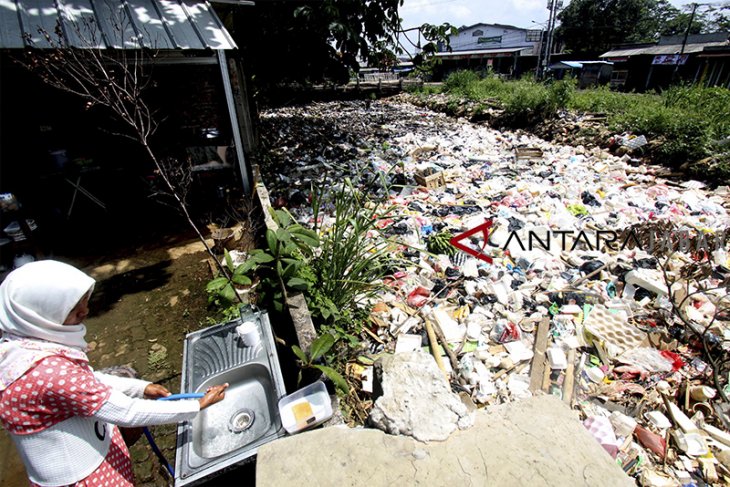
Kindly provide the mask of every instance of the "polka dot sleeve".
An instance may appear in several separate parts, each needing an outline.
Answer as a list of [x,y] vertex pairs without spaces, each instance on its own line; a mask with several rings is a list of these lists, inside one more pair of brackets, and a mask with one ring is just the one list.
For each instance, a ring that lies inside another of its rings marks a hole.
[[98,381],[93,374],[92,370],[86,362],[73,360],[58,356],[52,356],[44,359],[4,391],[0,400],[0,419],[7,430],[16,434],[29,434],[41,431],[73,416],[91,416],[102,406],[111,392],[111,388]]
[[73,415],[90,416],[99,409],[110,394],[111,388],[96,379],[91,368],[84,362],[79,363],[63,358],[54,357],[50,361],[50,366],[42,363],[35,369],[43,369],[40,373],[40,377],[46,377],[48,381],[48,387],[45,394],[50,401],[55,401],[59,410],[70,411]]

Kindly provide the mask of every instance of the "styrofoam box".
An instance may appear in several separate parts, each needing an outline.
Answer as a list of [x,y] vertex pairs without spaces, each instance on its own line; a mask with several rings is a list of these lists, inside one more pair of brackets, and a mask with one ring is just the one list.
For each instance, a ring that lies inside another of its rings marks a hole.
[[[278,404],[282,425],[289,434],[300,432],[318,425],[330,418],[333,414],[330,397],[325,385],[322,381],[318,381],[280,399]],[[306,409],[307,403],[311,409],[311,414],[304,418],[299,418],[299,422],[295,416],[295,408],[302,408]]]

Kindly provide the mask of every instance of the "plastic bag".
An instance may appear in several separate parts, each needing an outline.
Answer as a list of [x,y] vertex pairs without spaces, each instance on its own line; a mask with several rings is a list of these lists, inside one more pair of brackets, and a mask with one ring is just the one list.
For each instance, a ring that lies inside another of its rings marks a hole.
[[658,350],[651,348],[635,348],[627,351],[617,358],[620,363],[631,365],[650,373],[672,372],[674,368],[674,360],[666,357]]
[[519,327],[511,322],[499,321],[492,330],[490,337],[499,344],[515,341],[521,339],[521,333]]

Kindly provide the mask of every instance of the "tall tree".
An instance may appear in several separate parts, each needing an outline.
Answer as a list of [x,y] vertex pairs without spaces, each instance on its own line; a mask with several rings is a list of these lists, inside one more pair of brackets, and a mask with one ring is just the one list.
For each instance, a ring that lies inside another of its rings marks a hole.
[[613,45],[624,42],[637,42],[644,39],[645,33],[645,27],[653,0],[572,0],[568,6],[558,15],[560,22],[559,35],[564,43],[566,50],[578,53],[594,54],[606,51]]
[[708,14],[709,19],[708,24],[711,31],[718,32],[730,32],[730,3],[718,8],[713,8]]
[[[662,35],[676,35],[684,33],[690,20],[690,13],[680,11],[665,0],[573,0],[559,15],[560,24],[559,35],[568,51],[594,55],[608,50],[615,45],[625,43],[648,42],[656,40]],[[707,18],[699,11],[694,17],[689,33],[699,33],[706,30]]]
[[[361,64],[386,67],[397,62],[397,56],[404,51],[397,41],[402,28],[398,10],[404,0],[271,0],[248,7],[216,6],[243,52],[250,71],[255,75],[257,86],[261,87],[284,82],[319,82],[326,79],[341,82],[348,81],[350,70],[357,71]],[[421,30],[425,43],[422,47],[424,52],[435,51],[436,41],[446,41],[451,26],[424,26]]]

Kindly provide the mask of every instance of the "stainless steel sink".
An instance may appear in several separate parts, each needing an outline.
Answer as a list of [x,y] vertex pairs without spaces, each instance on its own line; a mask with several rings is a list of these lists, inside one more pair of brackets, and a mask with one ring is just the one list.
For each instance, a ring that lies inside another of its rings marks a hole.
[[[188,334],[184,346],[181,392],[204,392],[210,386],[227,382],[230,384],[224,400],[202,411],[191,421],[182,423],[178,428],[175,476],[175,487],[195,483],[251,459],[261,445],[285,435],[278,412],[278,400],[286,394],[267,312],[254,312],[249,308],[242,308],[240,319]],[[244,321],[255,321],[262,341],[254,347],[246,347],[234,329]]]

